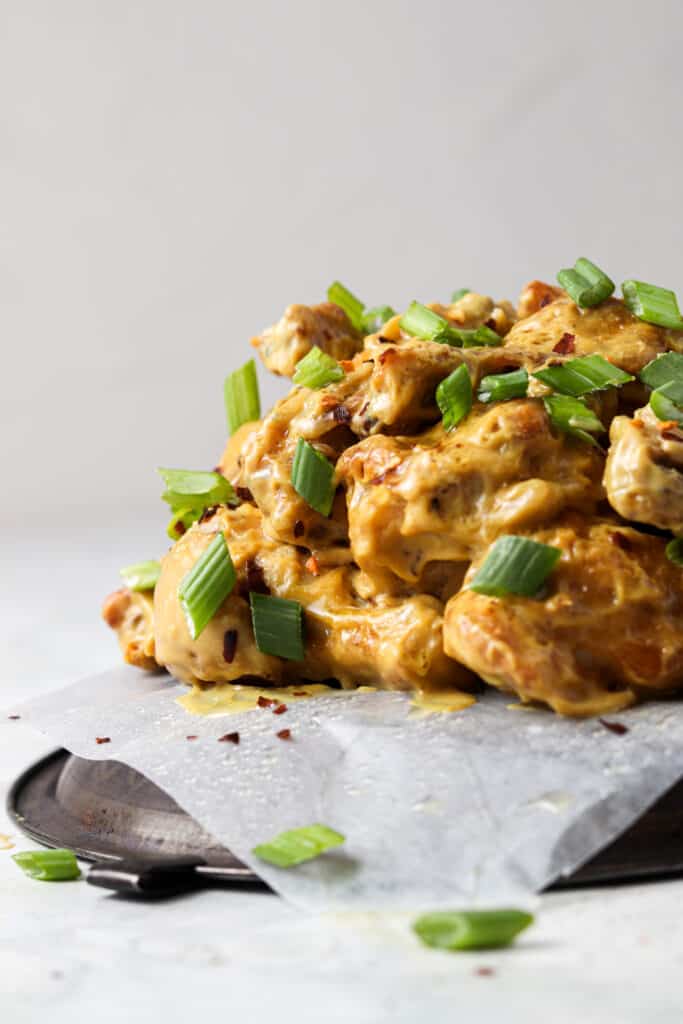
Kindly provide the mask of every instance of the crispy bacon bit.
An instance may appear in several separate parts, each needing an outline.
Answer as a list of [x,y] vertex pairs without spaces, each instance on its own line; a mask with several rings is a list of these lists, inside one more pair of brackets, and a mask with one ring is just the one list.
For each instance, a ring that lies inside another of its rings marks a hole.
[[297,520],[294,524],[293,532],[295,538],[299,538],[304,535],[305,531],[305,525],[302,520]]
[[615,531],[611,531],[608,535],[609,541],[619,548],[626,551],[630,551],[632,547],[630,540],[622,533]]
[[292,695],[297,697],[304,696],[308,696],[310,695],[308,691],[305,691],[301,690],[299,691],[292,691]]
[[278,715],[285,713],[288,709],[287,705],[281,702],[277,707],[273,709],[273,714]]
[[223,656],[225,661],[229,664],[233,662],[236,652],[238,637],[238,632],[234,629],[225,631],[223,641]]
[[266,708],[278,704],[277,700],[264,697],[265,696],[259,695],[257,702],[258,706],[262,708]]
[[604,728],[613,733],[620,736],[629,732],[629,728],[621,723],[617,722],[608,721],[604,719],[600,718],[599,721]]
[[485,977],[490,977],[495,975],[495,971],[494,968],[486,966],[483,966],[476,968],[474,973],[478,976]]
[[110,737],[96,737],[96,742],[98,745],[103,744],[110,743],[111,741]]
[[277,737],[282,740],[291,740],[291,729],[283,729],[276,733]]
[[573,353],[575,350],[575,335],[568,332],[565,332],[553,348],[553,352],[564,355]]
[[218,504],[207,508],[203,511],[199,519],[199,523],[203,523],[211,519],[215,515],[219,508]]
[[20,719],[20,715],[12,714],[7,716],[9,720],[14,720],[12,721],[18,720]]
[[187,735],[186,738],[186,740],[190,741],[197,740],[199,736],[195,735]]
[[305,561],[305,567],[307,571],[311,574],[316,577],[320,575],[320,566],[318,560],[312,555]]
[[338,423],[346,424],[350,422],[351,418],[350,410],[344,405],[339,404],[335,407],[332,412],[333,419]]
[[237,496],[241,501],[246,502],[253,502],[253,496],[251,491],[247,487],[239,486],[235,488],[235,492]]
[[235,744],[239,744],[240,740],[240,736],[239,732],[233,732],[227,733],[222,736],[218,738],[218,742],[229,742]]

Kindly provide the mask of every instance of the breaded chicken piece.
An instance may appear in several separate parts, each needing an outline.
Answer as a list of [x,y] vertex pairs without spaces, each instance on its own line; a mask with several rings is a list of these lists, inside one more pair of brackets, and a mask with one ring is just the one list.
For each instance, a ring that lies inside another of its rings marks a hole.
[[297,304],[289,306],[279,321],[260,335],[252,339],[252,345],[257,348],[264,364],[270,371],[281,376],[292,377],[299,361],[315,346],[339,361],[350,359],[361,349],[363,341],[362,335],[354,329],[343,310],[334,303],[326,302],[312,307]]
[[683,534],[683,430],[674,423],[660,421],[647,405],[638,411],[632,419],[624,416],[616,417],[611,424],[610,433],[611,444],[605,468],[604,482],[610,504],[624,518]]
[[665,558],[665,541],[614,521],[569,518],[565,523],[532,534],[535,540],[560,548],[563,554],[539,598],[515,596],[489,597],[467,589],[478,568],[480,560],[469,571],[464,588],[446,607],[444,634],[446,652],[494,686],[517,694],[524,701],[542,701],[561,714],[576,716],[601,714],[627,707],[641,697],[666,693],[683,685],[683,571]]
[[155,652],[153,612],[153,596],[151,591],[134,592],[126,588],[122,588],[107,596],[102,608],[102,619],[116,632],[125,663],[144,669],[151,670],[158,668]]

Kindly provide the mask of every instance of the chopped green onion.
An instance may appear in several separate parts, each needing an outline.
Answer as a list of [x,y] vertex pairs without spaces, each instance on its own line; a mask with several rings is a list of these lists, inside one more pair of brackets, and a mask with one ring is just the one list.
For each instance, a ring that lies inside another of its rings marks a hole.
[[199,513],[212,505],[235,503],[236,497],[232,484],[219,473],[211,471],[194,471],[160,468],[157,472],[162,476],[167,488],[161,498],[169,504],[174,513],[183,509],[198,509]]
[[303,608],[298,602],[282,598],[250,592],[250,602],[253,627],[257,649],[262,653],[295,661],[304,661],[305,653],[303,635]]
[[313,389],[319,389],[344,378],[344,371],[336,360],[321,350],[318,346],[314,346],[296,365],[296,369],[292,379],[294,384],[303,386]]
[[683,381],[672,381],[651,392],[649,404],[656,417],[663,421],[671,421],[683,426]]
[[533,376],[560,393],[577,397],[596,391],[620,386],[636,378],[615,366],[598,354],[574,358],[560,364],[547,367],[534,373]]
[[363,322],[363,330],[365,334],[371,334],[379,332],[387,322],[389,320],[396,315],[396,311],[390,306],[386,305],[381,305],[364,311]]
[[159,561],[148,561],[122,568],[119,573],[130,590],[137,591],[153,590],[159,578],[161,566]]
[[672,540],[666,545],[665,552],[668,559],[675,565],[683,567],[683,537],[677,537]]
[[218,533],[189,572],[185,575],[178,588],[178,596],[185,615],[191,637],[197,639],[233,589],[236,581],[236,575],[231,556],[223,533]]
[[629,280],[622,283],[622,291],[625,304],[635,316],[646,322],[666,328],[677,329],[683,329],[683,319],[680,313],[675,293],[670,290],[635,280]]
[[257,846],[252,850],[253,854],[265,862],[284,868],[292,867],[315,858],[328,850],[345,843],[345,836],[322,824],[315,824],[310,826],[289,830],[281,833],[268,842]]
[[554,568],[561,555],[561,550],[525,537],[504,535],[497,539],[490,549],[484,562],[469,585],[469,589],[481,594],[498,597],[513,594],[531,597],[536,595]]
[[560,431],[599,448],[598,442],[592,437],[592,433],[603,433],[605,428],[602,423],[592,410],[581,400],[570,396],[560,395],[550,395],[543,399],[544,406],[553,426]]
[[528,386],[528,372],[523,368],[518,370],[502,374],[485,376],[480,383],[477,395],[478,400],[486,403],[496,401],[502,401],[526,397]]
[[454,951],[463,950],[479,950],[500,948],[510,944],[519,933],[533,923],[533,916],[523,911],[511,909],[506,910],[456,911],[434,912],[423,915],[414,922],[413,928],[424,944],[434,948]]
[[453,328],[456,334],[460,340],[462,347],[468,348],[484,346],[493,347],[497,347],[502,345],[502,338],[493,330],[485,325],[481,325],[475,329],[465,329]]
[[671,351],[658,356],[644,367],[639,374],[639,379],[653,390],[673,381],[683,381],[683,354]]
[[334,478],[335,468],[324,455],[318,451],[308,442],[299,437],[295,453],[291,473],[291,483],[298,494],[314,509],[324,516],[329,516],[333,504],[335,492]]
[[443,317],[417,301],[413,301],[401,319],[400,326],[406,333],[419,338],[457,347],[502,346],[502,340],[497,333],[484,325],[474,329],[458,328],[451,324]]
[[473,402],[473,392],[471,380],[467,367],[463,364],[439,384],[436,391],[436,400],[443,417],[443,425],[446,432],[454,429],[463,418],[468,415],[471,410]]
[[364,327],[364,304],[343,285],[338,280],[329,286],[327,293],[328,300],[341,308],[355,329],[362,332]]
[[601,303],[613,293],[615,285],[613,281],[594,264],[586,258],[578,258],[573,269],[564,269],[557,273],[557,281],[565,289],[576,304],[583,308],[594,307]]
[[453,292],[451,298],[451,303],[456,303],[462,299],[463,297],[471,292],[471,289],[467,288],[460,288]]
[[81,873],[74,852],[67,849],[53,849],[49,850],[27,851],[15,854],[12,858],[25,873],[32,878],[44,881],[68,881],[78,879]]
[[261,416],[261,409],[258,380],[255,362],[252,358],[239,369],[231,373],[225,378],[224,387],[224,396],[228,430],[230,434],[234,434],[243,424],[259,420]]
[[181,508],[176,511],[169,522],[166,529],[167,536],[173,541],[177,541],[202,515],[202,509],[192,508]]

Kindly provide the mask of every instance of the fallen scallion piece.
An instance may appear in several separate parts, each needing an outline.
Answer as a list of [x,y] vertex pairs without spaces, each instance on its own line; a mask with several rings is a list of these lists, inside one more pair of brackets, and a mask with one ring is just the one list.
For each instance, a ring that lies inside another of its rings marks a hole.
[[294,384],[303,386],[313,389],[319,389],[344,378],[344,371],[337,361],[321,350],[318,346],[314,346],[296,365],[295,372],[292,379]]
[[471,410],[473,402],[473,392],[471,380],[467,367],[463,364],[459,367],[439,384],[436,391],[436,399],[438,406],[442,413],[444,430],[449,431],[454,429]]
[[580,399],[560,394],[547,396],[543,400],[544,406],[553,426],[561,432],[577,438],[599,448],[599,444],[592,435],[596,433],[603,433],[605,429],[601,421],[591,409]]
[[435,948],[452,951],[496,949],[509,945],[519,933],[533,923],[533,915],[513,908],[503,910],[453,911],[434,912],[423,915],[414,922],[413,929],[425,945]]
[[291,471],[291,483],[298,494],[314,509],[324,516],[330,516],[335,494],[334,475],[334,467],[324,455],[303,439],[299,438],[296,448]]
[[523,368],[508,373],[486,376],[481,380],[477,394],[478,400],[485,403],[521,398],[527,396],[528,384],[528,372]]
[[576,304],[583,308],[596,307],[613,293],[615,286],[613,281],[593,263],[585,258],[579,258],[576,262],[573,269],[564,269],[558,272],[557,279],[561,287],[565,289]]
[[665,552],[668,559],[670,561],[675,565],[683,567],[683,537],[677,537],[672,540],[666,545]]
[[560,549],[535,541],[529,538],[510,535],[504,535],[497,539],[490,549],[484,562],[478,570],[468,588],[478,593],[490,596],[502,597],[511,594],[532,597],[536,595],[554,568],[561,555]]
[[401,319],[400,326],[407,333],[415,337],[454,347],[474,347],[485,346],[496,347],[502,345],[502,340],[497,333],[484,325],[473,329],[459,328],[450,323],[443,317],[417,301],[413,301]]
[[672,381],[654,390],[650,396],[649,405],[658,419],[667,422],[673,422],[679,425],[683,425],[683,381]]
[[467,288],[461,288],[454,291],[451,296],[451,301],[453,304],[461,300],[463,297],[471,292],[471,289]]
[[560,364],[547,367],[534,373],[533,376],[559,393],[576,397],[613,387],[618,387],[635,379],[633,376],[618,368],[598,354],[574,358]]
[[396,312],[391,306],[383,305],[366,310],[363,316],[363,332],[366,334],[374,334],[381,330],[388,320],[397,315]]
[[137,591],[153,590],[159,578],[161,567],[159,561],[146,561],[137,564],[122,568],[119,573],[130,590]]
[[254,634],[257,648],[262,653],[295,661],[302,661],[305,656],[303,633],[303,608],[298,602],[282,598],[251,592],[249,596]]
[[289,830],[281,833],[268,842],[255,847],[251,852],[260,859],[277,867],[286,868],[296,866],[319,856],[328,850],[344,843],[345,837],[336,831],[322,824],[315,824],[310,826]]
[[228,430],[232,436],[243,424],[259,420],[261,416],[261,407],[258,380],[255,362],[252,358],[243,366],[226,377],[224,383],[224,397]]
[[639,380],[654,390],[673,381],[683,381],[683,354],[671,351],[660,355],[646,365],[639,373]]
[[24,872],[31,878],[43,881],[68,881],[78,879],[81,873],[74,853],[67,849],[53,849],[49,850],[27,851],[14,854],[12,858]]
[[329,287],[327,293],[328,300],[341,308],[355,329],[362,332],[364,329],[364,316],[365,308],[364,303],[360,300],[339,281],[335,281]]
[[192,639],[197,639],[234,588],[236,575],[231,556],[223,533],[218,533],[204,551],[193,567],[182,580],[178,588],[178,595]]
[[675,293],[671,290],[636,280],[629,280],[622,283],[622,291],[625,304],[635,316],[644,321],[661,327],[673,329],[683,329],[683,321],[678,305]]

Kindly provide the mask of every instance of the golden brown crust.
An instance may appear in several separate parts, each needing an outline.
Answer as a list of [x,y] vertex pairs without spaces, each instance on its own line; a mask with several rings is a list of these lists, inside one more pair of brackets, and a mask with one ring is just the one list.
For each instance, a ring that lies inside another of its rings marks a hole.
[[102,618],[117,634],[120,648],[125,662],[140,668],[151,671],[159,667],[155,657],[155,646],[153,612],[153,600],[151,592],[134,592],[126,588],[121,588],[111,594],[106,598],[102,608]]

